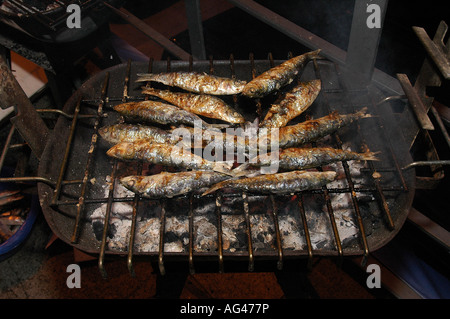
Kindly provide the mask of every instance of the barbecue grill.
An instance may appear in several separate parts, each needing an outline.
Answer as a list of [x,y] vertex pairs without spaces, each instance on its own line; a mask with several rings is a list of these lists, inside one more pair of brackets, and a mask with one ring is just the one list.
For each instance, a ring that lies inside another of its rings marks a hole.
[[[361,256],[364,265],[371,253],[386,245],[401,229],[410,211],[416,189],[435,187],[443,177],[439,158],[432,148],[425,163],[415,162],[410,153],[411,146],[423,137],[427,146],[432,146],[426,127],[427,115],[413,102],[418,100],[406,76],[399,75],[398,80],[406,95],[392,95],[396,92],[376,69],[372,80],[368,79],[367,68],[354,56],[347,56],[348,66],[343,65],[341,54],[331,54],[331,49],[325,42],[323,58],[309,63],[300,73],[297,80],[322,79],[322,90],[313,105],[293,123],[323,116],[335,111],[341,114],[353,113],[366,106],[372,117],[360,120],[315,144],[359,151],[368,150],[379,153],[380,161],[372,162],[345,161],[319,168],[338,171],[338,180],[322,188],[288,195],[264,195],[223,190],[204,197],[196,193],[169,199],[149,200],[128,192],[117,181],[120,176],[135,174],[153,174],[168,168],[140,163],[124,163],[106,156],[109,146],[98,134],[99,127],[120,121],[119,115],[112,110],[112,106],[120,103],[154,98],[141,94],[141,84],[135,82],[138,73],[176,71],[196,71],[247,80],[284,61],[269,54],[267,60],[255,60],[252,54],[245,60],[235,60],[233,56],[226,60],[204,60],[174,61],[169,58],[165,61],[133,62],[117,65],[97,73],[83,84],[66,103],[39,157],[38,192],[45,219],[56,236],[73,247],[98,257],[100,271],[106,276],[104,261],[107,255],[127,256],[128,268],[133,275],[133,256],[144,255],[156,260],[161,274],[165,273],[167,260],[188,261],[190,273],[196,272],[196,262],[205,261],[217,262],[219,271],[223,272],[227,260],[247,261],[250,272],[255,269],[259,260],[273,260],[281,270],[285,260],[306,259],[310,265],[314,256],[344,257]],[[289,87],[276,94],[254,101],[240,96],[225,97],[227,101],[243,114],[248,122],[263,118],[270,104]],[[416,176],[415,168],[423,164],[432,168],[427,176]],[[312,37],[312,47],[323,43]],[[427,77],[423,76],[420,83],[426,86]]]
[[[329,60],[318,60],[307,65],[299,79],[304,80],[319,78],[324,82],[321,94],[305,116],[318,118],[331,112],[350,113],[367,106],[374,118],[364,119],[333,136],[328,142],[335,147],[350,147],[355,150],[368,149],[381,152],[381,162],[364,164],[344,162],[332,167],[340,172],[339,181],[322,189],[299,193],[292,196],[263,196],[249,193],[223,192],[203,198],[194,194],[172,199],[150,200],[120,192],[117,178],[126,174],[141,173],[144,168],[155,172],[162,168],[146,167],[141,163],[124,163],[108,158],[105,153],[109,146],[98,136],[98,127],[118,122],[118,116],[111,110],[111,106],[126,101],[137,101],[149,98],[142,95],[140,85],[135,83],[136,74],[150,71],[154,72],[192,70],[248,80],[272,66],[281,63],[279,59],[235,61],[232,56],[229,61],[151,61],[150,65],[132,62],[105,70],[87,81],[65,105],[64,112],[74,115],[71,119],[60,118],[54,127],[58,134],[51,137],[42,156],[38,174],[48,181],[39,185],[39,194],[44,214],[51,228],[58,237],[82,251],[99,255],[101,271],[106,254],[126,255],[131,268],[133,255],[149,255],[157,257],[162,274],[166,258],[188,259],[193,272],[196,258],[217,258],[221,270],[227,257],[248,259],[250,270],[254,269],[255,259],[275,259],[281,268],[284,259],[297,257],[363,255],[384,245],[398,232],[405,220],[414,195],[414,171],[401,169],[412,161],[408,156],[407,146],[401,140],[392,110],[386,103],[377,103],[387,97],[372,84],[362,89],[354,89],[348,85],[355,82],[351,74]],[[263,115],[265,106],[271,99],[252,101],[235,96],[229,100],[250,122]],[[128,204],[125,212],[120,210],[121,204]],[[103,205],[103,213],[94,213]],[[209,234],[200,234],[204,227]]]

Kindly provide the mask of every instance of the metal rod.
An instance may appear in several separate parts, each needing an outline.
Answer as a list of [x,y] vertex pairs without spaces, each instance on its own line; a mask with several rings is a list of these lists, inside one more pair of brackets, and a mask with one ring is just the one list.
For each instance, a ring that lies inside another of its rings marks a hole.
[[[37,109],[36,111],[39,113],[56,113],[61,115],[65,117],[65,118],[72,119],[76,115],[74,114],[72,115],[65,112],[61,110],[57,109]],[[78,119],[93,118],[97,117],[97,115],[95,114],[78,114]]]
[[193,254],[194,246],[193,248],[194,240],[194,231],[193,210],[193,197],[192,194],[189,198],[189,213],[188,218],[189,226],[189,270],[190,274],[195,274],[194,262],[193,261]]
[[[342,165],[343,165],[348,185],[351,191],[350,193],[351,195],[353,206],[358,224],[359,231],[360,231],[363,250],[363,257],[361,263],[362,267],[366,265],[368,259],[369,251],[365,230],[357,198],[356,193],[354,189],[354,185],[349,168],[349,166],[347,162],[343,160]],[[340,148],[342,148],[342,142],[337,134],[336,137]]]
[[397,74],[397,78],[399,81],[408,99],[409,103],[413,110],[422,129],[430,130],[434,130],[434,126],[429,118],[427,114],[426,109],[418,93],[414,88],[410,82],[406,74]]
[[16,126],[12,125],[7,137],[0,159],[0,171],[2,170],[6,156],[7,153],[11,143],[11,141],[15,131],[15,127]]
[[282,243],[279,224],[278,221],[278,209],[276,204],[274,195],[270,195],[270,197],[272,204],[272,209],[271,214],[270,214],[273,220],[276,236],[276,240],[278,255],[277,269],[282,271],[283,265],[283,254]]
[[307,222],[306,215],[303,202],[303,194],[299,193],[297,198],[299,210],[301,216],[303,227],[305,234],[305,238],[307,245],[308,254],[307,267],[310,271],[312,268],[312,263],[313,255],[311,239]]
[[92,136],[90,148],[88,152],[88,159],[86,165],[85,170],[81,192],[77,206],[77,210],[75,222],[75,225],[71,239],[71,243],[74,244],[78,241],[78,235],[79,237],[81,215],[85,205],[85,194],[87,186],[89,173],[93,159],[93,155],[95,148],[97,142],[99,121],[102,116],[103,111],[103,107],[109,81],[110,72],[106,72],[101,92],[102,100],[99,104],[97,112],[98,116],[94,125],[94,132]]
[[443,165],[450,165],[450,160],[432,160],[428,161],[418,161],[411,163],[407,165],[402,168],[404,170],[409,169],[414,167],[423,166]]
[[0,178],[0,183],[7,183],[12,182],[16,183],[31,182],[41,182],[46,184],[52,187],[55,187],[55,183],[48,179],[43,177],[13,177],[9,178]]
[[[446,79],[450,79],[450,64],[449,59],[444,51],[442,47],[443,45],[438,46],[434,41],[430,39],[430,38],[424,29],[420,27],[414,26],[412,28],[423,45],[427,53],[431,58],[434,63],[438,68],[442,76]],[[445,30],[448,27],[445,25]],[[444,21],[440,22],[446,24]],[[438,39],[441,41],[442,43],[442,39]]]
[[248,246],[248,254],[249,260],[248,271],[251,271],[250,272],[254,270],[254,260],[253,249],[252,240],[251,225],[250,221],[249,210],[248,196],[244,191],[242,194],[243,201],[244,215],[246,226],[246,231]]
[[69,136],[67,141],[64,155],[63,160],[61,164],[59,174],[51,203],[50,206],[54,206],[57,201],[60,195],[62,182],[66,171],[69,155],[76,127],[78,116],[80,109],[81,98],[79,98],[77,103],[75,109],[70,129]]
[[218,248],[219,268],[219,272],[222,273],[224,272],[223,250],[223,245],[222,218],[221,212],[222,202],[222,196],[219,192],[216,197],[215,201],[215,205],[217,220],[217,226]]
[[164,258],[163,260],[164,248],[164,242],[165,222],[165,208],[166,204],[165,200],[162,200],[161,203],[160,225],[159,248],[158,257],[158,262],[160,273],[161,275],[165,275]]
[[128,22],[137,29],[156,42],[167,50],[172,54],[181,60],[188,61],[190,54],[179,47],[160,33],[158,32],[143,21],[134,16],[130,12],[123,8],[118,9],[112,6],[108,3],[104,1],[104,5],[111,9],[115,13]]
[[99,258],[98,262],[98,266],[103,278],[107,278],[107,273],[104,265],[107,237],[112,206],[113,202],[114,192],[116,181],[116,174],[118,162],[115,158],[111,174],[111,182],[109,186],[108,200],[105,213],[104,220],[104,224],[101,244]]
[[[256,106],[259,123],[260,122],[262,121],[262,108],[260,98],[255,98],[257,99],[254,99]],[[252,79],[254,79],[257,75],[254,60],[254,55],[255,54],[251,53],[249,54],[249,58],[251,66]]]
[[[342,245],[336,223],[336,221],[331,203],[331,201],[330,196],[326,187],[327,186],[323,186],[324,194],[324,198],[326,202],[327,210],[331,224],[333,233],[334,235],[338,257],[340,257],[340,261],[342,261],[343,253]],[[323,171],[320,168],[319,171]]]
[[[132,261],[133,256],[134,244],[136,227],[137,213],[139,202],[139,198],[140,198],[138,194],[135,194],[133,202],[132,219],[129,238],[128,252],[127,261],[127,267],[132,277],[135,277],[135,273]],[[137,174],[140,175],[142,174],[142,162],[139,162],[138,165]]]
[[124,81],[124,88],[123,93],[122,102],[126,102],[127,101],[129,97],[128,94],[130,77],[131,63],[131,59],[129,59],[127,63],[126,74]]
[[[98,265],[101,273],[104,278],[106,278],[107,274],[104,266],[104,262],[106,246],[108,227],[109,229],[109,223],[112,206],[114,196],[114,192],[116,181],[116,175],[118,164],[118,160],[114,159],[112,171],[110,175],[112,181],[109,188],[108,199],[104,221],[104,225],[101,245]],[[127,103],[129,85],[131,66],[131,59],[128,59],[127,67],[124,82],[123,98],[122,101]]]
[[445,125],[442,120],[439,114],[434,106],[432,105],[430,109],[437,123],[449,148],[450,150],[450,136]]

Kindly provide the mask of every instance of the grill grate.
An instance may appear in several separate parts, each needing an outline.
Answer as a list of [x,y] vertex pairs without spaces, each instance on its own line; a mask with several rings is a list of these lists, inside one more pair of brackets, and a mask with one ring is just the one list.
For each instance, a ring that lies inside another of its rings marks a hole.
[[[334,147],[343,148],[349,136],[356,147],[369,147],[373,150],[382,150],[382,161],[361,167],[360,174],[367,177],[367,184],[357,185],[354,180],[353,163],[342,162],[344,186],[329,186],[288,196],[282,195],[261,196],[256,194],[219,192],[204,199],[195,194],[181,196],[177,199],[148,200],[136,196],[121,196],[115,195],[117,177],[123,168],[118,160],[107,159],[97,131],[100,126],[108,124],[116,119],[108,110],[111,105],[128,101],[136,101],[152,98],[139,94],[140,89],[132,86],[134,74],[147,70],[157,72],[176,70],[194,70],[247,79],[254,77],[262,71],[279,63],[269,54],[268,61],[255,61],[251,54],[248,61],[235,61],[231,54],[229,61],[198,61],[194,62],[150,61],[148,66],[132,63],[108,70],[87,83],[67,103],[66,108],[74,108],[72,121],[61,119],[60,127],[69,127],[63,146],[63,159],[40,169],[47,176],[58,172],[54,190],[42,184],[39,192],[48,203],[47,219],[62,239],[68,238],[67,233],[71,228],[70,243],[82,250],[99,254],[99,268],[105,277],[104,259],[106,254],[126,254],[128,268],[133,275],[133,256],[137,254],[157,255],[160,272],[165,273],[164,261],[170,256],[188,258],[191,273],[195,272],[194,260],[203,256],[218,258],[220,272],[224,272],[224,259],[228,256],[248,258],[248,271],[254,270],[256,257],[277,259],[277,267],[281,270],[285,258],[307,256],[309,266],[314,255],[329,255],[341,258],[345,255],[363,255],[363,263],[367,260],[369,251],[382,245],[399,230],[408,212],[412,201],[411,172],[402,172],[400,167],[409,162],[408,153],[402,146],[392,144],[396,126],[389,122],[389,110],[382,110],[376,102],[386,97],[377,90],[369,86],[355,90],[347,84],[352,78],[331,61],[319,60],[306,66],[299,79],[318,78],[322,80],[323,87],[318,100],[307,112],[306,116],[322,116],[336,110],[342,113],[351,113],[367,105],[375,117],[358,122],[355,131],[334,134],[330,140]],[[173,253],[165,251],[168,236],[166,227],[177,201],[187,201],[187,252]],[[209,200],[214,206],[211,215],[216,227],[216,247],[206,252],[196,250],[196,204]],[[121,252],[107,247],[111,236],[112,206],[117,203],[127,203],[132,205],[131,224],[125,249]],[[150,206],[154,207],[159,221],[158,250],[145,252],[136,251],[136,233],[139,220]],[[357,236],[349,243],[344,243],[340,233],[333,198],[340,194],[349,194],[351,207],[349,211],[357,226]],[[313,236],[316,226],[308,215],[311,202],[324,203],[330,226],[332,247],[314,247]],[[245,242],[244,249],[224,249],[224,232],[226,212],[236,204],[239,208],[231,215],[242,215]],[[254,235],[260,231],[255,220],[255,211],[250,207],[260,200],[267,209],[260,215],[271,221],[271,248],[266,250],[259,247]],[[297,226],[305,242],[301,249],[284,248],[286,232],[280,224],[285,222],[286,211],[294,218],[300,221]],[[106,207],[99,248],[93,232],[86,231],[93,206],[106,203]],[[242,101],[234,95],[231,100],[235,107],[250,118],[256,108],[256,116],[261,118],[268,100]],[[104,175],[105,166],[110,179],[107,196],[100,196],[94,190],[92,179]],[[374,196],[376,200],[362,206],[358,195]],[[136,163],[132,169],[139,174],[149,167],[142,163]],[[82,178],[70,178],[78,175],[83,172]],[[85,146],[89,145],[86,157]],[[303,114],[297,121],[304,120]],[[52,154],[56,150],[46,150]],[[382,173],[381,178],[375,176]]]

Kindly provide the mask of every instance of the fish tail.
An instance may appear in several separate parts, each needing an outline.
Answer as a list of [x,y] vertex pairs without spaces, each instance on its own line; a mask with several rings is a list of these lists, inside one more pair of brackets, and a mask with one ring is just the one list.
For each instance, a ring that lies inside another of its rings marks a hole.
[[234,163],[234,159],[233,161],[227,161],[219,162],[215,162],[213,167],[212,170],[217,172],[225,174],[230,176],[234,176],[231,169]]
[[373,117],[372,115],[367,113],[368,109],[367,107],[363,107],[361,110],[356,113],[356,115],[360,118],[368,118]]
[[155,89],[150,87],[142,87],[142,92],[143,94],[147,94],[157,96],[159,96],[158,92],[159,91]]
[[234,175],[232,176],[238,177],[243,176],[247,176],[248,174],[247,170],[250,165],[250,163],[248,162],[243,164],[242,164],[237,167],[230,172]]
[[381,151],[375,152],[367,151],[361,154],[361,160],[374,161],[379,161],[379,159],[376,155],[380,153],[381,153]]
[[154,79],[158,77],[158,75],[157,74],[147,73],[141,73],[137,74],[138,78],[137,78],[136,82],[142,82],[153,81]]
[[214,192],[226,186],[227,181],[223,181],[214,185],[204,192],[201,196],[204,196]]
[[312,51],[307,53],[307,57],[310,59],[314,59],[319,58],[319,55],[321,51],[321,49],[316,49],[318,50]]

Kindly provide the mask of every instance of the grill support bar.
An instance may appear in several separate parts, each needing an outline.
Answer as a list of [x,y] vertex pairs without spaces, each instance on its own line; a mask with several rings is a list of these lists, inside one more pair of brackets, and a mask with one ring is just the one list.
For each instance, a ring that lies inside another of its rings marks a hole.
[[110,74],[107,71],[103,84],[101,94],[102,100],[99,104],[97,112],[97,118],[94,125],[94,133],[92,136],[88,159],[86,164],[80,197],[78,202],[75,223],[75,225],[72,236],[71,241],[74,245],[78,240],[81,215],[84,210],[85,202],[85,194],[86,190],[91,166],[93,158],[93,154],[97,143],[98,132],[98,128],[103,111],[109,79]]

